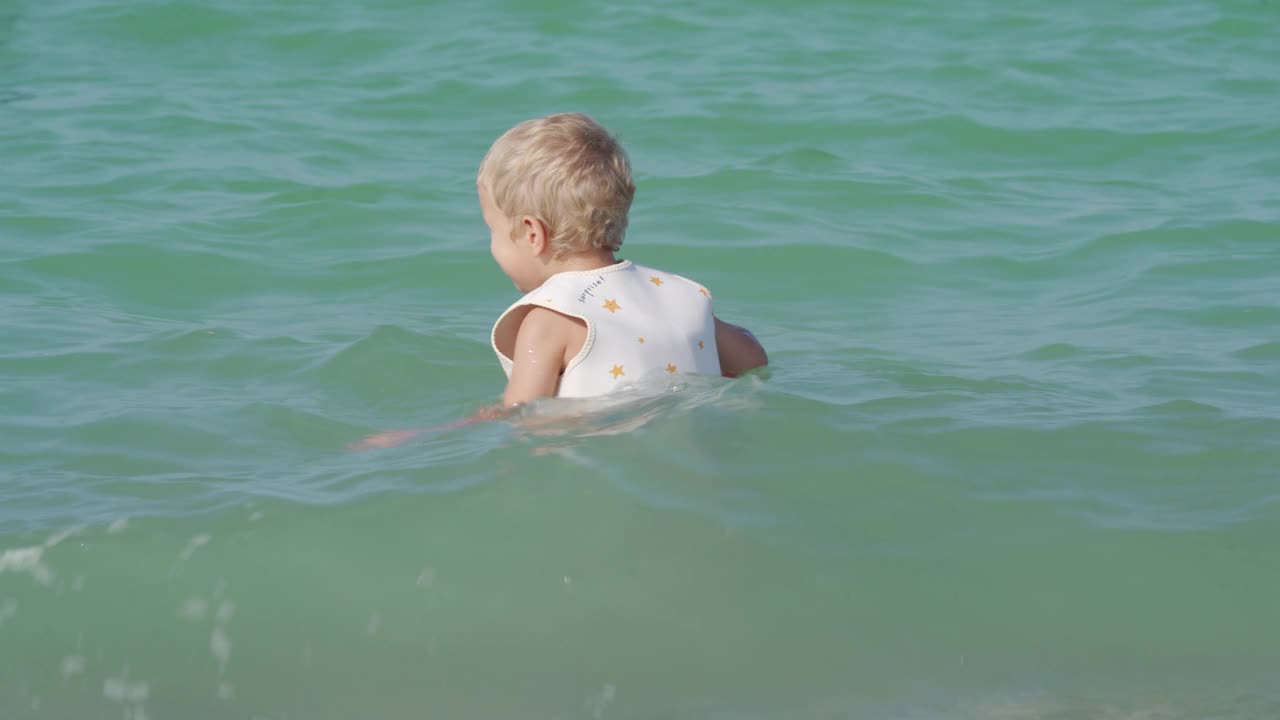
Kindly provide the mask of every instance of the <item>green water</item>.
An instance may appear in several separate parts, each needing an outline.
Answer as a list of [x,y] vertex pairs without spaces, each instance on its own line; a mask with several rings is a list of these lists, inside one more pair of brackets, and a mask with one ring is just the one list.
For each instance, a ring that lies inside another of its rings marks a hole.
[[[1280,5],[1264,0],[1101,3],[900,2],[421,3],[410,0],[0,0],[0,719],[807,718],[1062,720],[1270,719],[1280,716],[1280,38]],[[496,423],[431,434],[393,450],[357,454],[345,448],[373,431],[447,423],[498,397],[503,376],[488,346],[489,325],[517,294],[489,259],[473,174],[490,141],[516,121],[558,110],[585,110],[619,133],[631,153],[639,188],[624,257],[693,277],[714,291],[719,315],[754,329],[774,363],[769,379],[692,379],[655,400],[580,417],[553,401],[519,425]]]

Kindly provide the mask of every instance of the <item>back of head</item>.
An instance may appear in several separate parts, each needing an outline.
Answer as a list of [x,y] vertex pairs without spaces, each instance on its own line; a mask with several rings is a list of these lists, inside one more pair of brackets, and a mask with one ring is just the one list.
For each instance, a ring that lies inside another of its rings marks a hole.
[[599,249],[619,250],[626,232],[629,210],[635,191],[629,161],[619,142],[607,130],[583,113],[563,113],[526,121],[508,130],[494,143],[479,167],[478,183],[488,191],[496,208],[510,219],[528,215],[540,219],[546,226],[555,257]]

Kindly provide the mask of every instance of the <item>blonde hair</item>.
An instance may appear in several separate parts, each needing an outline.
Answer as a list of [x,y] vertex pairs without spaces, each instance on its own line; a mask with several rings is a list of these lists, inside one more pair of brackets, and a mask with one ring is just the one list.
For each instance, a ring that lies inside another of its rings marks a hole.
[[618,140],[589,116],[579,113],[563,113],[526,121],[510,129],[494,142],[479,167],[477,183],[487,189],[496,208],[511,219],[526,215],[536,217],[546,225],[554,257],[600,249],[616,251],[622,246],[635,189],[628,157]]

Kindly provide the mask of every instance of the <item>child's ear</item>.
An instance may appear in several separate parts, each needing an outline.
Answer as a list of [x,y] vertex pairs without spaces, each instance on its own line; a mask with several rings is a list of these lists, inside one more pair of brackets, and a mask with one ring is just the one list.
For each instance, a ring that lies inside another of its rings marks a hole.
[[545,223],[539,218],[527,215],[522,217],[522,235],[532,253],[535,257],[543,255],[549,248],[549,236]]

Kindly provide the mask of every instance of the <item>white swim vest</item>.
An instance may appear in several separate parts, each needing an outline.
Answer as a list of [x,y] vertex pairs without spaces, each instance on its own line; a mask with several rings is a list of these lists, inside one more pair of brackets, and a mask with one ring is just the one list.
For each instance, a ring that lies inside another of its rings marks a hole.
[[558,273],[508,308],[494,325],[490,340],[508,379],[514,362],[506,353],[513,349],[518,325],[512,312],[524,306],[541,306],[585,321],[588,335],[580,352],[569,362],[560,379],[557,397],[586,397],[604,395],[649,375],[682,373],[720,375],[711,297],[707,289],[685,278],[625,261],[597,270]]

